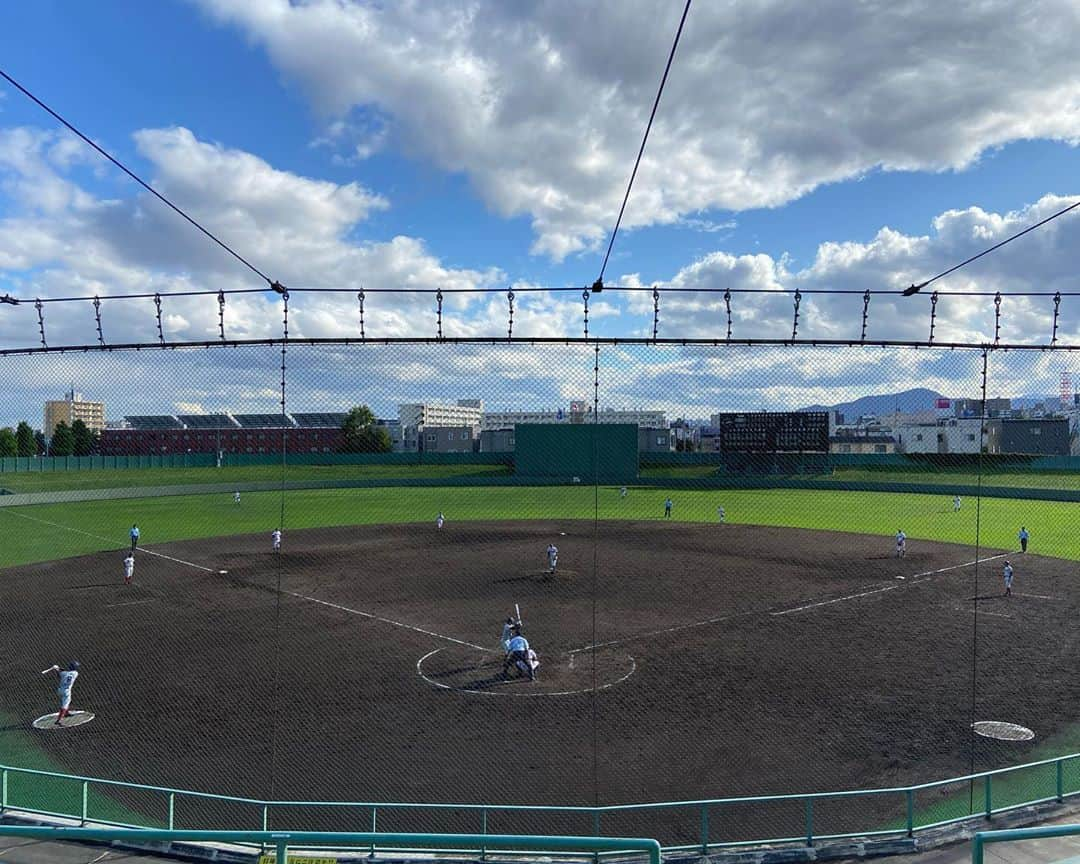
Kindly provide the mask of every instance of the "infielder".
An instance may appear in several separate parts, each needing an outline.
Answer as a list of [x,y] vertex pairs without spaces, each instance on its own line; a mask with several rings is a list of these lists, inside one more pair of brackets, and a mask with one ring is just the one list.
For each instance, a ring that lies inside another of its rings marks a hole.
[[54,725],[62,725],[61,721],[71,713],[70,707],[72,696],[72,687],[79,673],[80,664],[76,661],[72,661],[66,670],[61,671],[59,666],[55,664],[45,672],[56,672],[59,677],[59,684],[57,689],[60,705],[60,709]]
[[725,510],[723,506],[718,506],[717,511],[718,516],[718,520],[721,524],[725,521]]
[[137,524],[134,523],[129,533],[131,545],[131,551],[133,552],[136,550],[140,536],[140,532]]
[[961,499],[959,495],[956,495],[953,500],[953,508],[954,512],[960,511],[961,507]]
[[664,506],[664,517],[670,519],[673,505],[672,499],[669,497],[665,499]]
[[438,529],[442,529],[444,525],[445,520],[444,519],[444,514],[440,511],[437,516],[436,523]]
[[558,549],[554,544],[550,543],[546,550],[548,563],[548,569],[550,573],[554,573],[556,571],[558,556]]
[[124,560],[124,584],[129,586],[132,582],[135,563],[134,554],[129,552],[129,553]]
[[530,649],[528,641],[519,632],[510,640],[503,667],[503,675],[508,679],[510,668],[517,668],[519,675],[528,675],[530,681],[535,681],[536,673],[534,663],[539,666],[535,653]]
[[1003,574],[1003,578],[1005,590],[1005,596],[1011,596],[1011,588],[1013,580],[1013,568],[1010,562],[1006,561],[1004,565]]
[[906,551],[906,535],[902,530],[898,530],[896,537],[896,557],[901,558],[905,557]]
[[236,506],[239,506],[241,502],[241,496],[240,491],[234,491],[234,502]]
[[1018,535],[1021,546],[1021,552],[1026,553],[1028,544],[1029,534],[1026,528],[1022,526]]
[[279,553],[281,547],[282,533],[280,529],[276,529],[271,533],[272,541],[272,548],[275,553]]

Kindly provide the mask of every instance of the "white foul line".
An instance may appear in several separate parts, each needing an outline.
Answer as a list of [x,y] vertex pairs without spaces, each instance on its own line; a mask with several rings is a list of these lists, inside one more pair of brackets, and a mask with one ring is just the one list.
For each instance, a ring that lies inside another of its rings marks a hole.
[[[601,643],[587,645],[570,651],[570,655],[603,647],[609,647],[627,642],[728,621],[740,618],[765,614],[765,610],[752,610],[746,612],[736,613],[633,635]],[[841,597],[809,604],[795,608],[767,613],[771,616],[781,616],[885,592],[903,587],[897,584],[889,584],[883,587]],[[974,565],[976,561],[971,561],[917,574],[910,578],[906,585],[917,584],[941,573]],[[1004,557],[1010,553],[1004,553],[978,560],[978,564]]]
[[[95,534],[65,525],[25,514],[17,512],[12,508],[3,508],[3,512],[29,520],[54,527],[63,529],[89,537],[107,542],[113,542],[113,538]],[[218,573],[219,571],[148,549],[140,546],[136,551],[168,560],[210,573]]]
[[[881,593],[903,587],[894,583],[883,587],[824,601],[817,602],[785,610],[769,613],[773,616],[782,616],[863,597]],[[1001,554],[925,572],[916,574],[908,579],[906,585],[912,585],[944,572],[959,569],[1005,557],[1011,553],[1001,553]]]
[[[400,622],[305,595],[282,590],[281,593],[321,605],[382,622],[464,646],[478,649],[491,653],[489,649],[461,640]],[[112,538],[106,537],[61,524],[16,512],[10,508],[3,508],[4,512],[32,521],[81,534],[92,538],[110,542]],[[164,554],[143,547],[136,550],[210,573],[218,574],[223,572]],[[128,603],[111,605],[133,605]]]
[[491,654],[491,649],[415,626],[360,610],[323,600],[310,596],[282,589],[280,593],[341,611],[413,631],[445,641],[486,652]]

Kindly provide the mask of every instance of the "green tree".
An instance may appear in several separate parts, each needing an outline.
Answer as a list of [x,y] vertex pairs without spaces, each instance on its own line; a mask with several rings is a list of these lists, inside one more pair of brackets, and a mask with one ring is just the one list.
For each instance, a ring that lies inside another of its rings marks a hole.
[[30,426],[26,421],[20,421],[17,426],[15,433],[17,445],[17,455],[21,457],[29,457],[36,456],[38,451],[37,444],[33,431]]
[[352,408],[347,414],[342,426],[344,440],[342,448],[344,452],[359,453],[369,453],[390,452],[392,448],[392,441],[386,429],[376,424],[376,419],[372,411],[365,405]]
[[14,431],[10,427],[0,428],[0,457],[13,457],[17,455],[17,445]]
[[81,419],[76,419],[73,423],[71,429],[73,440],[73,451],[75,456],[89,456],[96,452],[98,441],[98,435],[90,430]]
[[61,421],[54,429],[50,449],[51,455],[56,456],[69,456],[73,454],[74,450],[74,438],[72,430],[65,422]]

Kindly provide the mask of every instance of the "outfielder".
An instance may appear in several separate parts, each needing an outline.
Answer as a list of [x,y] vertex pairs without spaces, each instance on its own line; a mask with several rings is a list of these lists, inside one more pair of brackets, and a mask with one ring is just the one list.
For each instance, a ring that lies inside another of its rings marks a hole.
[[72,695],[72,687],[79,673],[80,664],[76,661],[72,661],[66,670],[61,671],[59,666],[55,664],[45,672],[56,672],[59,677],[59,684],[57,689],[60,705],[60,709],[54,725],[62,725],[61,721],[71,713],[80,713],[70,711]]
[[136,550],[140,536],[140,532],[137,524],[134,523],[129,533],[131,545],[131,551],[133,552]]
[[664,506],[664,517],[670,519],[673,505],[672,499],[669,497],[665,499]]
[[958,495],[956,495],[953,500],[953,508],[954,512],[960,511],[961,507],[961,497]]
[[124,560],[124,584],[129,585],[132,583],[135,561],[133,553],[129,553]]
[[275,529],[272,533],[272,548],[275,553],[279,553],[281,548],[282,533],[280,529]]
[[620,497],[622,498],[626,498],[627,496],[627,487],[623,485],[620,489]]
[[440,511],[437,516],[436,523],[438,529],[442,529],[444,525],[445,520],[444,519],[444,514]]
[[550,543],[546,550],[548,563],[548,569],[550,573],[554,573],[556,571],[558,556],[558,549],[554,544]]
[[1029,534],[1026,528],[1022,526],[1018,535],[1021,546],[1021,552],[1026,553],[1028,544]]
[[718,506],[717,511],[718,516],[718,520],[721,524],[725,521],[725,510],[723,506]]
[[1013,568],[1010,562],[1006,561],[1004,565],[1003,574],[1003,578],[1005,590],[1005,596],[1011,596],[1011,590],[1013,579]]
[[906,551],[906,535],[902,530],[898,530],[896,537],[896,557],[901,558],[905,557]]
[[240,491],[234,491],[234,502],[236,506],[239,506],[241,502],[241,496]]

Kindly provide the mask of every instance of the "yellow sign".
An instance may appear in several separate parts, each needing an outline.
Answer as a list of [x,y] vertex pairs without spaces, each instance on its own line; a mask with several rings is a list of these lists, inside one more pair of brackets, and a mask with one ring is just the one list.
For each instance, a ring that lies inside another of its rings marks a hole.
[[[336,858],[322,856],[300,855],[291,855],[286,856],[288,864],[337,864]],[[277,864],[277,859],[275,854],[262,854],[258,860],[258,864]]]

